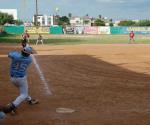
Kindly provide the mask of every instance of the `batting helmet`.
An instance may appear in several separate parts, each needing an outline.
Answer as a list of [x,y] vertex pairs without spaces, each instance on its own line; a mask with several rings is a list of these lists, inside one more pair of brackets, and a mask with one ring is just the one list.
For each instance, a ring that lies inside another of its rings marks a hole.
[[23,48],[23,52],[28,54],[32,54],[33,52],[33,51],[32,47],[27,47],[27,46]]

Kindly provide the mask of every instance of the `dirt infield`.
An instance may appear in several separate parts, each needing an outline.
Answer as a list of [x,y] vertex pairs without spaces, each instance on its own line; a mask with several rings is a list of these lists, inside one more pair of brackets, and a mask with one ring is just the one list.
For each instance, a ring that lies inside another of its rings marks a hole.
[[[52,90],[52,95],[48,95],[38,73],[34,63],[30,68],[28,72],[29,73],[28,77],[30,90],[31,95],[39,99],[41,103],[35,106],[30,106],[24,102],[17,110],[17,114],[13,116],[8,114],[4,122],[0,124],[7,125],[150,125],[150,60],[149,56],[150,52],[150,45],[137,45],[127,44],[121,45],[117,45],[66,45],[68,46],[60,45],[43,45],[33,46],[37,63],[38,63],[48,85],[48,89]],[[17,96],[18,92],[15,87],[10,84],[9,75],[9,65],[10,61],[7,57],[7,53],[11,50],[20,48],[19,46],[0,44],[0,96],[0,106],[8,103]],[[56,112],[56,109],[61,107],[66,108],[71,108],[76,110],[76,112],[69,114],[60,114]]]

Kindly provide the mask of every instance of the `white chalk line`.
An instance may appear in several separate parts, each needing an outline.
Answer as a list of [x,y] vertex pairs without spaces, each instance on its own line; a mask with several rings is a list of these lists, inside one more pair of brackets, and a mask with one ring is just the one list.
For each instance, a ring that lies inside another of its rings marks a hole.
[[41,70],[39,64],[37,62],[35,57],[33,56],[35,55],[32,55],[33,63],[34,63],[39,75],[42,82],[43,87],[44,85],[44,89],[46,92],[46,94],[51,95],[52,95],[52,94],[51,90],[50,90],[47,82],[42,71]]

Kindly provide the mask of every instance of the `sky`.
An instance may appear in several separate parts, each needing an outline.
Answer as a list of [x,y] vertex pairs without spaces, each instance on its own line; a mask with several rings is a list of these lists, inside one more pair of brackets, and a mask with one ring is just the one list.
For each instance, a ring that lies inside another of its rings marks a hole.
[[[114,20],[133,19],[131,20],[142,19],[150,19],[150,0],[38,0],[38,8],[39,12],[37,13],[42,14],[51,15],[56,14],[56,8],[59,8],[58,14],[62,16],[68,16],[68,13],[72,13],[72,16],[84,16],[87,14],[91,17],[98,17],[98,15],[102,15],[104,17],[111,18]],[[22,20],[32,20],[32,17],[35,13],[35,1],[37,0],[0,0],[0,9],[17,9],[18,13],[18,18]]]

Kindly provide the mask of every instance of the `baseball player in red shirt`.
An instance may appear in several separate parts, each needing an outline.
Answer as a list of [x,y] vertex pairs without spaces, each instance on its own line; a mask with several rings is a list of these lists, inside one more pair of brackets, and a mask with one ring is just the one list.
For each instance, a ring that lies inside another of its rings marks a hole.
[[30,36],[27,30],[25,30],[25,31],[22,35],[22,39],[25,40],[27,40],[29,43],[29,38]]
[[129,33],[130,41],[129,43],[133,43],[131,42],[135,41],[134,38],[135,35],[133,31],[132,31]]

